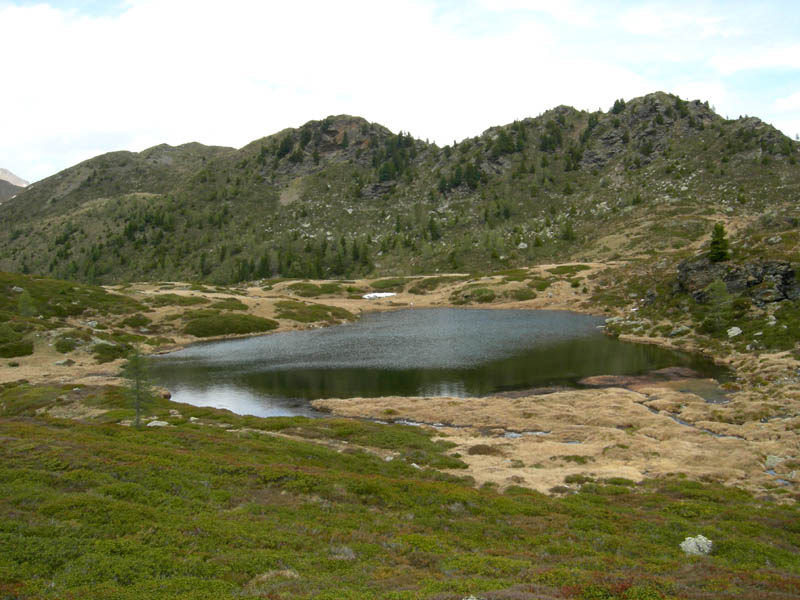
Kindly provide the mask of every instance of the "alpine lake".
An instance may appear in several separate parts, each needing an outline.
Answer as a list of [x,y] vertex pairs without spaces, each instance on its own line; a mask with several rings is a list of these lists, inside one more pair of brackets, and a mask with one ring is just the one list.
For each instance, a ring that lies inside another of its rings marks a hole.
[[353,323],[318,329],[285,332],[249,338],[196,344],[176,352],[152,358],[151,366],[154,382],[170,390],[174,401],[226,409],[236,413],[260,416],[321,415],[309,405],[312,399],[399,396],[483,396],[516,391],[557,387],[579,387],[583,378],[599,375],[642,375],[669,367],[688,367],[704,378],[724,379],[727,371],[706,357],[674,351],[653,345],[626,343],[603,334],[603,318],[562,311],[442,308],[369,313]]

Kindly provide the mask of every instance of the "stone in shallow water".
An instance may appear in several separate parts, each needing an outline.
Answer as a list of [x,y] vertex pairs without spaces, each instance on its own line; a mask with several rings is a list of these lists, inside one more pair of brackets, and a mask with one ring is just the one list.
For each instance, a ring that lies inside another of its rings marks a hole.
[[773,455],[768,455],[765,461],[765,466],[767,469],[771,469],[775,467],[781,463],[785,460],[785,458]]

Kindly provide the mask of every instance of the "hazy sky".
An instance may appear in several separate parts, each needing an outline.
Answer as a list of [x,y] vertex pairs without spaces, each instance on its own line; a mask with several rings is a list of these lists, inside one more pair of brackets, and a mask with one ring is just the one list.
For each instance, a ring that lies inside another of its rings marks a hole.
[[775,1],[672,0],[668,2],[533,0],[215,0],[38,1],[0,0],[0,51],[3,79],[0,101],[0,165],[33,182],[102,152],[123,149],[138,151],[163,142],[175,145],[191,141],[238,147],[260,137],[331,114],[350,113],[443,145],[563,104],[586,110],[608,109],[618,97],[629,98],[660,90],[709,101],[722,116],[757,115],[794,138],[800,131],[800,5],[797,0]]

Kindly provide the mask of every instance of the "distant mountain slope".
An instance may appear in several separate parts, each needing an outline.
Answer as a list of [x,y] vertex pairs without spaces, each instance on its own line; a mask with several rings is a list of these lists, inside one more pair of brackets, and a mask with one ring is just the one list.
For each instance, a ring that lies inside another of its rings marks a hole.
[[12,184],[18,187],[25,187],[30,184],[4,168],[0,168],[0,180],[2,180]]
[[[797,163],[798,144],[756,118],[725,120],[700,101],[688,102],[661,92],[614,105],[608,112],[587,113],[563,105],[538,116],[487,130],[482,135],[442,148],[352,116],[333,116],[257,140],[238,150],[190,144],[174,148],[163,144],[140,153],[116,152],[97,157],[30,186],[15,201],[0,206],[0,218],[9,225],[0,232],[0,268],[99,282],[151,279],[195,279],[223,283],[276,276],[341,278],[366,273],[409,273],[460,270],[476,271],[573,258],[610,259],[656,253],[675,253],[705,237],[716,219],[725,219],[734,231],[758,221],[766,234],[800,217],[800,167]],[[761,237],[743,243],[764,244]]]
[[24,189],[23,187],[17,186],[7,181],[0,179],[0,202],[4,202],[18,194],[18,193]]

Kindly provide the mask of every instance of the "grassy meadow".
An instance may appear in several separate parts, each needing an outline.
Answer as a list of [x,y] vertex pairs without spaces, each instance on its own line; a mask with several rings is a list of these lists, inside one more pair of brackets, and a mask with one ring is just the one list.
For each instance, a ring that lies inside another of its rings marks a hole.
[[[36,386],[16,382],[0,389],[0,598],[186,599],[249,598],[475,598],[543,599],[794,598],[800,588],[800,515],[795,504],[780,504],[768,497],[754,498],[744,491],[672,477],[638,484],[624,479],[595,481],[587,475],[579,492],[558,498],[519,488],[474,487],[470,479],[459,475],[463,463],[448,453],[449,444],[420,428],[338,419],[240,417],[225,411],[154,400],[145,413],[170,425],[137,429],[119,424],[134,415],[123,389],[114,387]],[[714,541],[711,555],[687,557],[678,546],[685,537],[701,534]]]

